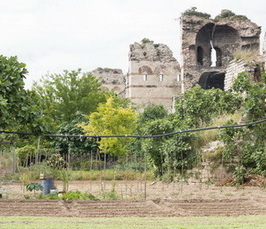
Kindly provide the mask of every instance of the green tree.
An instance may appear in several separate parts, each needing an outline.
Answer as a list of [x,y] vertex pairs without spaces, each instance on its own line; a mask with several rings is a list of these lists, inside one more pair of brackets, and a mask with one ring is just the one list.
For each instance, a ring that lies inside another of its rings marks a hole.
[[144,123],[152,121],[157,119],[161,119],[167,116],[167,110],[161,105],[153,105],[145,108],[143,112],[139,115],[139,119],[140,126]]
[[211,89],[207,90],[203,89],[198,85],[187,91],[186,90],[182,98],[176,100],[175,109],[176,107],[175,116],[180,120],[186,120],[186,122],[189,126],[198,127],[204,123],[208,124],[214,116],[220,115],[226,113],[233,113],[239,109],[241,105],[242,100],[240,96],[231,92],[223,91],[219,89]]
[[1,55],[0,58],[0,124],[1,128],[9,128],[16,127],[19,125],[24,125],[32,122],[35,116],[35,111],[34,106],[32,109],[33,104],[31,98],[31,92],[24,89],[24,84],[23,80],[28,72],[25,64],[18,61],[16,57],[6,57]]
[[[139,114],[137,121],[137,126],[135,134],[138,135],[143,135],[145,131],[145,126],[146,126],[148,122],[150,122],[167,117],[167,110],[161,105],[151,105],[147,107],[146,107],[143,112]],[[143,152],[142,147],[143,139],[135,138],[130,146],[130,151],[135,158],[139,158],[140,161],[145,161],[145,156]]]
[[44,77],[39,85],[35,82],[33,89],[40,97],[41,105],[42,110],[45,117],[59,126],[60,122],[70,122],[75,119],[77,113],[85,114],[89,114],[96,111],[98,104],[106,101],[106,92],[99,89],[101,85],[98,81],[96,77],[90,74],[86,73],[81,73],[80,68],[76,71],[69,71],[65,70],[62,74],[54,74],[48,75]]
[[[72,158],[81,158],[84,154],[84,156],[90,153],[91,150],[95,150],[97,146],[95,140],[95,139],[82,138],[72,137],[74,138],[67,137],[63,137],[61,138],[57,138],[53,139],[52,144],[52,146],[59,150],[60,152],[61,153],[66,155],[70,150],[71,152]],[[86,121],[85,117],[79,114],[75,119],[70,122],[63,122],[60,126],[58,133],[58,134],[65,135],[80,135],[80,136],[85,134],[83,130],[78,124],[79,124]]]
[[[96,112],[92,113],[88,116],[89,124],[82,124],[81,126],[86,133],[90,135],[113,135],[117,134],[122,135],[126,134],[129,135],[133,133],[136,126],[136,122],[137,114],[130,108],[121,105],[121,104],[117,98],[110,97],[105,104],[100,104]],[[133,140],[130,138],[117,138],[103,138],[100,140],[99,147],[101,151],[105,153],[109,153],[113,155],[124,155],[127,151],[127,145]]]
[[[260,123],[260,124],[240,129],[227,129],[221,130],[220,138],[225,144],[225,155],[229,159],[233,160],[234,158],[238,158],[238,165],[233,172],[239,177],[239,171],[243,173],[241,174],[242,178],[246,173],[254,173],[266,175],[266,143],[265,139],[266,123]],[[261,74],[261,81],[257,83],[253,82],[252,81],[249,74],[245,73],[240,73],[235,81],[232,88],[244,96],[243,107],[243,115],[247,123],[260,120],[265,119],[266,109],[266,81],[265,74]],[[231,125],[236,123],[229,122],[230,126]]]
[[[160,177],[166,174],[169,179],[173,178],[176,173],[181,173],[192,167],[195,161],[195,151],[192,146],[192,142],[194,138],[192,133],[183,133],[171,136],[157,137],[152,138],[144,139],[142,145],[143,145],[142,149],[147,155],[152,165],[155,170],[156,175]],[[157,135],[167,133],[175,132],[181,130],[183,130],[187,128],[186,124],[180,120],[174,119],[170,116],[163,119],[159,119],[146,123],[143,128],[143,133],[147,135]]]

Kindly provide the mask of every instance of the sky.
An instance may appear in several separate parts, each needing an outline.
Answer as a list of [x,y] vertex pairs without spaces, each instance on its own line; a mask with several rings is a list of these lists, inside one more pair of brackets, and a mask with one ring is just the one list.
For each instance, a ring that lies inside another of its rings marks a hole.
[[213,17],[219,14],[222,9],[229,9],[236,14],[245,15],[262,28],[261,40],[264,35],[266,27],[266,5],[265,0],[0,0],[0,55],[9,56],[17,56],[19,61],[25,63],[29,72],[25,81],[26,88],[30,89],[33,82],[39,82],[42,76],[49,74],[59,74],[66,70],[74,70],[81,68],[83,72],[90,72],[98,67],[107,68],[121,68],[125,74],[128,69],[128,59],[129,45],[140,41],[144,38],[148,38],[156,43],[162,43],[168,45],[176,59],[180,62],[180,30],[179,18],[182,12],[195,6],[198,11],[209,13]]

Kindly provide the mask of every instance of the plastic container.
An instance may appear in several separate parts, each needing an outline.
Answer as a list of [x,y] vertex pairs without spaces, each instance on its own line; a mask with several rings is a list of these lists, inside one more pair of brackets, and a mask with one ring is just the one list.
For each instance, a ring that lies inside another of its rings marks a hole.
[[43,195],[47,195],[51,193],[51,189],[52,190],[56,189],[54,187],[54,179],[52,178],[47,178],[42,181],[43,191]]

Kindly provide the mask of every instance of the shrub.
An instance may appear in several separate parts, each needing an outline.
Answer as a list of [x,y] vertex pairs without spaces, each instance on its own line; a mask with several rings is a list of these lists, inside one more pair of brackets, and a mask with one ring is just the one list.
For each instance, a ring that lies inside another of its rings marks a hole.
[[52,155],[51,156],[47,162],[47,165],[54,169],[61,169],[65,167],[66,165],[66,163],[62,156],[59,154],[54,154]]
[[89,193],[83,193],[79,191],[71,191],[61,195],[61,196],[57,194],[53,194],[43,195],[42,194],[38,196],[38,199],[54,199],[71,200],[99,200],[95,196]]
[[62,195],[61,199],[64,200],[98,200],[94,195],[85,193],[81,193],[80,191],[72,191],[68,192]]

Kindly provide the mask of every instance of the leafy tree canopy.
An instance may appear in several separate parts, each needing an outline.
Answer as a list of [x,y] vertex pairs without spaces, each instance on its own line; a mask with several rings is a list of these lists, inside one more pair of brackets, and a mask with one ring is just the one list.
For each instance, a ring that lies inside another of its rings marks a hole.
[[207,90],[203,89],[198,85],[187,91],[186,90],[182,98],[176,101],[176,107],[175,105],[176,110],[175,114],[177,118],[181,120],[185,120],[190,126],[194,126],[198,127],[204,123],[209,123],[214,115],[220,115],[226,113],[233,113],[240,108],[242,99],[236,94],[227,91],[223,91],[219,89],[211,89]]
[[0,58],[0,125],[2,129],[7,128],[17,127],[19,125],[25,125],[33,121],[36,116],[36,111],[32,97],[32,93],[24,89],[24,84],[23,80],[28,72],[25,64],[18,61],[16,57],[6,57],[1,55]]
[[49,119],[53,122],[58,125],[62,122],[70,122],[75,119],[77,113],[85,114],[89,114],[95,111],[99,103],[106,101],[106,96],[107,92],[100,90],[101,85],[96,77],[90,74],[86,73],[81,73],[81,68],[76,71],[69,71],[65,70],[62,74],[54,74],[48,75],[42,79],[40,84],[35,83],[33,89],[39,96],[41,103],[41,107],[43,111],[43,115]]
[[[96,112],[92,113],[88,116],[89,124],[82,124],[81,126],[87,134],[92,135],[104,135],[127,134],[132,134],[136,126],[136,120],[137,116],[135,112],[130,108],[121,106],[118,100],[112,97],[109,97],[106,103],[99,105]],[[102,138],[99,144],[100,150],[105,153],[109,153],[115,155],[122,155],[127,152],[126,145],[133,139],[125,138]]]
[[158,106],[150,106],[146,107],[142,113],[141,113],[139,117],[139,121],[140,123],[144,123],[150,121],[156,120],[157,119],[161,119],[167,116],[167,112],[165,108],[161,105],[156,105]]
[[[92,148],[96,148],[96,146],[95,139],[79,138],[74,137],[76,138],[54,138],[52,144],[52,145],[62,153],[66,154],[70,148],[72,154],[77,155],[81,155],[89,152]],[[58,134],[67,135],[83,135],[85,134],[80,126],[78,126],[79,123],[87,121],[86,120],[86,118],[80,114],[78,114],[76,118],[70,122],[63,122],[60,126],[58,133]]]

